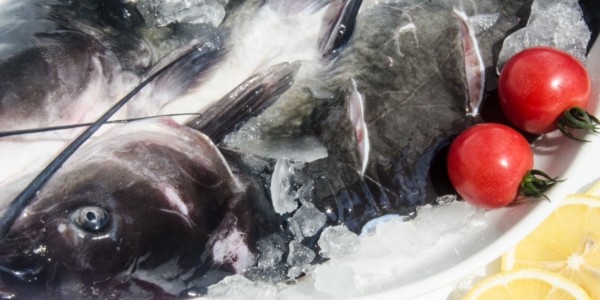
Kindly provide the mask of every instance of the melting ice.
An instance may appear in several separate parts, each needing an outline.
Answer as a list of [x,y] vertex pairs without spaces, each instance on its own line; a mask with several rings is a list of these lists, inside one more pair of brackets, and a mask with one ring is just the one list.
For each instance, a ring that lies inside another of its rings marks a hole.
[[166,26],[170,24],[177,23],[204,24],[218,26],[225,17],[225,9],[222,3],[216,0],[144,0],[138,2],[137,7],[140,13],[148,23],[158,27]]
[[[422,259],[435,254],[436,249],[444,249],[463,240],[468,234],[486,227],[485,212],[461,201],[449,201],[445,196],[437,206],[424,206],[417,209],[417,216],[412,220],[396,217],[387,218],[359,236],[342,226],[329,227],[323,230],[318,243],[321,249],[320,255],[329,258],[326,263],[309,267],[307,264],[314,259],[314,253],[296,241],[292,241],[289,246],[291,255],[287,262],[297,267],[289,270],[297,275],[308,272],[306,276],[298,279],[294,285],[279,284],[275,285],[267,285],[263,282],[253,282],[239,275],[231,276],[226,280],[209,288],[206,299],[303,299],[356,296],[391,286],[418,268],[427,268]],[[273,257],[281,257],[280,250],[273,246]],[[266,252],[260,255],[268,258],[270,253]]]
[[505,39],[499,58],[498,70],[511,56],[526,48],[534,46],[550,46],[565,50],[573,55],[583,62],[585,60],[586,46],[590,38],[590,32],[583,18],[583,13],[579,4],[577,1],[554,0],[535,0],[532,5],[531,10],[531,14],[527,26],[517,31]]

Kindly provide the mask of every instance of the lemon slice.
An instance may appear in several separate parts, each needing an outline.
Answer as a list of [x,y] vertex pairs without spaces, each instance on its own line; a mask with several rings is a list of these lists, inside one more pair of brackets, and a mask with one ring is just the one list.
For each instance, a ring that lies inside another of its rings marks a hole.
[[542,222],[539,226],[502,257],[502,272],[521,268],[530,267],[542,268],[561,275],[582,286],[593,299],[600,299],[600,197],[578,194],[567,196],[549,216],[546,220]]
[[486,278],[474,285],[462,300],[489,300],[493,299],[512,300],[510,299],[519,300],[523,299],[532,300],[561,300],[578,299],[576,300],[590,299],[585,290],[573,282],[559,275],[544,270],[531,268],[524,268],[512,272],[497,274]]
[[589,190],[585,192],[585,194],[591,196],[595,196],[600,197],[600,181],[597,181]]

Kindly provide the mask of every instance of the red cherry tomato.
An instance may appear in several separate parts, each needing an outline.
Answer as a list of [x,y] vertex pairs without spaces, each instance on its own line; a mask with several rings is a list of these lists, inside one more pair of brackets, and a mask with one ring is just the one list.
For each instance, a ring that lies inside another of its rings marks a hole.
[[511,57],[503,67],[499,78],[498,87],[499,98],[503,112],[515,126],[530,133],[541,134],[556,130],[556,120],[562,112],[574,106],[585,107],[590,97],[591,87],[591,81],[585,67],[576,59],[569,54],[558,49],[547,47],[534,47],[523,50]]
[[505,125],[493,123],[485,123],[472,126],[459,134],[450,147],[447,159],[447,168],[450,181],[460,196],[467,201],[477,206],[485,208],[496,208],[504,206],[510,203],[517,197],[521,181],[533,165],[533,156],[530,146],[523,136],[513,129]]

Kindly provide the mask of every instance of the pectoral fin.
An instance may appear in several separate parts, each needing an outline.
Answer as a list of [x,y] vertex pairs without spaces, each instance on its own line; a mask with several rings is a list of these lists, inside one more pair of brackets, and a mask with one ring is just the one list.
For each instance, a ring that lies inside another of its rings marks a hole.
[[204,133],[212,139],[216,144],[220,143],[227,134],[233,132],[249,119],[258,115],[277,100],[293,83],[294,77],[300,66],[299,62],[293,63],[284,63],[273,66],[264,72],[254,75],[239,85],[220,100],[216,102],[205,111],[202,116],[194,119],[186,124],[188,126]]

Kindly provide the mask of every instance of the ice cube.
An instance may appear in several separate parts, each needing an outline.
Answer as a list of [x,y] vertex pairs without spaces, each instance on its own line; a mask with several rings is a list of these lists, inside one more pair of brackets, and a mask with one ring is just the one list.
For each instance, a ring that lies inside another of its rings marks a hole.
[[498,70],[500,70],[502,65],[513,55],[522,50],[529,47],[541,45],[555,47],[566,51],[584,62],[586,47],[591,34],[587,26],[584,21],[582,11],[578,1],[566,0],[535,0],[532,5],[531,10],[531,14],[526,27],[515,32],[506,38],[499,56]]
[[321,250],[320,253],[324,258],[331,258],[340,257],[354,253],[359,242],[359,238],[356,234],[352,232],[346,227],[342,225],[337,226],[331,226],[323,230],[319,239],[318,244]]
[[361,235],[369,234],[370,233],[374,232],[378,224],[386,222],[389,220],[394,219],[399,219],[400,221],[404,221],[410,219],[407,217],[394,214],[388,214],[371,220],[365,224],[361,230]]
[[[392,219],[378,225],[375,232],[375,236],[383,248],[390,252],[399,255],[410,256],[417,255],[431,245],[435,244],[437,234],[431,235],[429,233],[425,234],[423,230],[419,227],[417,227],[414,221],[407,222],[400,219]],[[427,229],[428,230],[435,229],[435,227]]]
[[240,275],[236,275],[228,276],[218,283],[209,287],[206,297],[201,297],[204,299],[221,299],[234,300],[257,299],[273,300],[277,299],[281,299],[281,295],[277,286],[272,284],[258,281],[252,281]]
[[326,215],[317,209],[312,203],[308,202],[302,202],[302,204],[298,210],[294,214],[291,221],[296,223],[303,237],[310,237],[314,235],[325,225],[326,221]]
[[289,243],[289,251],[287,259],[287,264],[291,266],[304,266],[311,263],[315,259],[316,255],[312,250],[298,242],[294,240]]
[[272,267],[276,265],[282,261],[282,257],[286,250],[276,239],[271,237],[267,237],[262,239],[257,242],[257,247],[260,253],[257,265],[260,268],[267,268]]
[[298,203],[295,200],[295,192],[292,191],[291,177],[293,176],[293,166],[288,159],[282,158],[284,159],[278,159],[275,165],[271,180],[270,189],[272,201],[275,212],[282,214],[288,213],[293,211],[298,207]]
[[222,3],[216,0],[141,0],[137,2],[137,8],[145,21],[154,26],[161,27],[176,23],[207,24],[216,27],[220,25],[225,16],[225,9]]
[[287,273],[287,277],[292,278],[297,278],[301,276],[302,274],[302,268],[298,266],[294,266],[289,269]]
[[308,180],[302,184],[301,185],[297,190],[295,195],[297,199],[306,201],[310,201],[312,197],[312,193],[314,189],[314,181],[312,180]]

